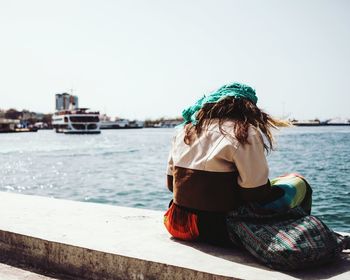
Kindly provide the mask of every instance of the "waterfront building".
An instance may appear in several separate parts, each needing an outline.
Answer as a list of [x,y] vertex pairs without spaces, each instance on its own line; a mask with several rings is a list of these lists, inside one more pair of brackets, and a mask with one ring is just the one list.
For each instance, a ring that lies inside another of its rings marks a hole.
[[63,94],[57,93],[55,99],[56,103],[55,107],[56,111],[69,110],[73,110],[79,108],[78,99],[78,97],[67,93],[61,93]]

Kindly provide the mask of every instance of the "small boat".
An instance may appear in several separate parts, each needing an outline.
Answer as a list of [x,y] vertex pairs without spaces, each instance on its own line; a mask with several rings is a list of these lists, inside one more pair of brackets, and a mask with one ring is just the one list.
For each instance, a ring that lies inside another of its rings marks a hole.
[[26,128],[16,128],[14,132],[37,132],[38,130],[38,128],[36,127],[28,127]]
[[19,124],[19,120],[6,119],[0,118],[0,133],[16,132],[15,131],[15,130],[18,124]]
[[128,129],[143,128],[144,126],[144,122],[140,121],[130,121],[126,119],[117,119],[114,121],[101,121],[101,129]]
[[20,120],[6,119],[1,118],[0,121],[0,133],[6,133],[25,132],[37,132],[38,128],[34,126],[26,127],[21,127],[20,122]]
[[303,120],[305,121],[292,120],[291,123],[296,126],[319,126],[323,124],[317,119],[313,120]]
[[338,118],[333,118],[335,119],[331,119],[326,121],[327,125],[332,126],[345,126],[350,125],[350,119]]

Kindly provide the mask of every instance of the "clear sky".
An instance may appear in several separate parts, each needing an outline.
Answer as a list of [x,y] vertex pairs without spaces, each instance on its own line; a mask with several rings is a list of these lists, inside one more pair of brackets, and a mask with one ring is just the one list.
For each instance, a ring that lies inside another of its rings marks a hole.
[[0,0],[0,108],[25,108],[40,112],[54,112],[54,93],[69,91],[73,88],[81,106],[88,107],[113,116],[137,119],[179,116],[183,108],[191,104],[204,94],[232,81],[244,82],[256,89],[259,100],[258,105],[275,116],[286,115],[300,119],[340,117],[350,117],[350,1],[344,0],[241,0],[175,0],[138,0]]

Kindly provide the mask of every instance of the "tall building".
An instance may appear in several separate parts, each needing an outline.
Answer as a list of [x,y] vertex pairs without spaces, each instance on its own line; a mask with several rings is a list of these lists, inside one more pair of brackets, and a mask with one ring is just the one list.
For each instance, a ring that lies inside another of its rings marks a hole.
[[78,103],[78,97],[67,93],[64,93],[60,94],[56,94],[55,97],[56,105],[55,107],[56,111],[67,110],[73,110],[79,108]]

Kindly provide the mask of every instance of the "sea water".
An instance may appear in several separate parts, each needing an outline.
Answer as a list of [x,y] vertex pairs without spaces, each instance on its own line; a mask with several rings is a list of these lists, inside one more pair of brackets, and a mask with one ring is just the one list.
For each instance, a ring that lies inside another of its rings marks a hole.
[[[171,197],[166,187],[166,164],[174,129],[145,129],[103,130],[100,135],[65,135],[46,130],[30,133],[0,134],[0,191],[37,195],[73,200],[161,210],[165,210]],[[294,127],[280,130],[276,135],[277,144],[276,149],[268,157],[271,178],[288,173],[296,172],[304,176],[313,188],[313,214],[317,215],[337,231],[350,231],[350,127]]]

